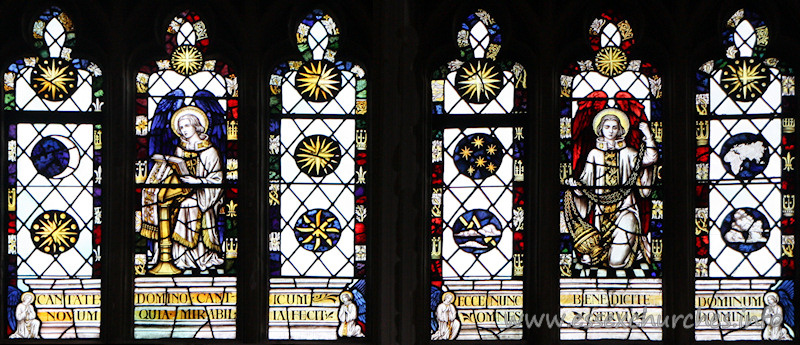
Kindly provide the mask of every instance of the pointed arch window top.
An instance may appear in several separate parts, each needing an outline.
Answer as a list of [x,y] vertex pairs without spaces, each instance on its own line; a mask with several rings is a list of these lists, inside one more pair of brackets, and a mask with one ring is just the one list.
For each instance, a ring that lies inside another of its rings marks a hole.
[[768,27],[758,14],[744,9],[740,9],[728,20],[726,29],[723,34],[724,38],[724,44],[728,47],[726,54],[728,58],[747,57],[763,57],[769,41]]
[[320,60],[325,59],[334,62],[336,53],[339,46],[339,29],[332,17],[321,10],[317,9],[308,14],[299,24],[297,28],[297,43],[298,49],[303,55],[303,59],[307,61],[312,60]]
[[621,18],[612,12],[610,11],[604,13],[599,17],[594,19],[589,29],[589,36],[590,44],[593,50],[598,51],[602,50],[606,48],[615,47],[620,49],[627,53],[635,41],[632,28],[627,20]]
[[72,20],[59,7],[50,7],[43,12],[36,21],[33,26],[34,46],[39,49],[42,57],[58,58],[59,57],[69,59],[71,50],[74,45],[76,37]]
[[32,28],[34,47],[37,51],[36,55],[22,58],[9,65],[4,77],[4,90],[6,94],[4,99],[5,109],[29,111],[76,111],[87,112],[100,111],[103,104],[102,71],[95,63],[85,59],[71,57],[76,38],[72,19],[58,7],[49,7],[37,16]]
[[205,24],[201,19],[199,15],[190,10],[186,10],[175,16],[167,28],[166,41],[166,49],[169,54],[173,54],[178,47],[185,46],[193,46],[201,52],[205,52],[210,42],[206,29]]
[[461,51],[461,55],[466,58],[472,58],[481,59],[485,58],[493,60],[496,58],[501,46],[501,39],[500,28],[495,21],[486,11],[480,9],[468,16],[466,21],[461,24],[461,30],[458,32],[457,43]]

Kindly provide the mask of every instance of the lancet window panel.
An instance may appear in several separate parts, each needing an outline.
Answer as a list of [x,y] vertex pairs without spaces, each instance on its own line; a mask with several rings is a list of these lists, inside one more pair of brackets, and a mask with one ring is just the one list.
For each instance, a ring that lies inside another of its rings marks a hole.
[[154,61],[142,67],[136,75],[135,137],[136,161],[133,165],[136,189],[134,263],[134,337],[138,339],[171,338],[198,338],[231,339],[236,338],[238,230],[238,79],[232,68],[223,61],[206,57],[210,43],[205,23],[195,11],[187,10],[176,15],[167,27],[165,38],[167,58]]
[[[794,243],[795,174],[793,166],[795,138],[795,94],[793,70],[777,59],[766,56],[769,34],[768,26],[759,15],[747,9],[740,9],[726,23],[723,40],[726,46],[725,57],[703,63],[696,73],[696,185],[695,234],[696,238],[695,307],[701,318],[709,321],[696,325],[695,340],[791,340],[796,337],[795,310],[793,305],[795,264],[792,254]],[[733,308],[746,320],[730,319]]]
[[[432,114],[435,124],[432,131],[431,227],[430,231],[431,251],[430,340],[497,340],[522,338],[521,320],[523,311],[522,293],[524,272],[524,169],[524,127],[499,125],[527,115],[526,71],[521,64],[497,58],[502,44],[500,27],[485,10],[476,10],[460,25],[456,41],[461,57],[435,69],[431,80]],[[474,127],[460,126],[459,115],[482,115]]]
[[[99,338],[100,334],[100,296],[102,265],[101,248],[102,216],[102,128],[100,122],[103,102],[102,71],[93,61],[72,57],[77,42],[73,20],[58,7],[49,7],[34,19],[32,30],[36,55],[22,58],[10,64],[4,75],[4,104],[8,150],[7,173],[7,271],[4,289],[7,293],[6,337],[10,339],[35,339]],[[80,122],[66,123],[60,116],[84,114]],[[33,123],[28,116],[32,110],[42,116]]]
[[268,335],[270,339],[313,340],[333,340],[368,336],[366,279],[367,273],[367,191],[368,183],[367,80],[364,66],[337,57],[342,37],[339,26],[330,14],[320,10],[313,10],[298,23],[296,37],[301,59],[281,63],[273,71],[268,81],[270,90],[269,161],[269,290]]
[[[561,312],[566,321],[559,331],[562,340],[584,340],[613,339],[658,341],[662,339],[661,324],[655,321],[662,317],[662,264],[664,208],[661,170],[663,161],[662,102],[662,81],[653,65],[645,61],[634,59],[631,53],[635,40],[631,24],[616,13],[607,11],[591,22],[589,29],[590,46],[595,53],[592,59],[579,60],[569,66],[560,77],[561,112],[560,116],[560,250],[560,294]],[[611,307],[621,320],[638,320],[635,324],[611,322],[590,322],[601,317]]]

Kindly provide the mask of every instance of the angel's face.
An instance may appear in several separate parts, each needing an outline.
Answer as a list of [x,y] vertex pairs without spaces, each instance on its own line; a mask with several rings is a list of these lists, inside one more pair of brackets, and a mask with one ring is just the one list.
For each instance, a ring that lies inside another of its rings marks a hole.
[[619,122],[612,120],[604,120],[601,131],[603,136],[606,140],[612,140],[616,139],[619,132]]
[[179,120],[178,125],[179,129],[181,133],[184,138],[190,138],[196,134],[196,129],[188,119],[183,118]]

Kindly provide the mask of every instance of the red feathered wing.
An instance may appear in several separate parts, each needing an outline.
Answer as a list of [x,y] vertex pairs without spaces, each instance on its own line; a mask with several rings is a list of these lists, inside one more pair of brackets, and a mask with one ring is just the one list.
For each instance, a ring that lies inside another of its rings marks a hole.
[[618,108],[627,114],[630,122],[630,126],[626,141],[628,146],[638,150],[642,140],[642,132],[638,129],[641,122],[647,122],[647,118],[644,112],[644,106],[628,92],[624,91],[620,91],[615,94],[615,101]]
[[578,101],[578,109],[572,123],[572,137],[573,141],[572,164],[572,170],[577,177],[585,164],[587,153],[594,147],[595,135],[592,126],[592,121],[595,115],[600,111],[605,108],[608,102],[608,97],[606,93],[598,90],[591,93],[583,100]]

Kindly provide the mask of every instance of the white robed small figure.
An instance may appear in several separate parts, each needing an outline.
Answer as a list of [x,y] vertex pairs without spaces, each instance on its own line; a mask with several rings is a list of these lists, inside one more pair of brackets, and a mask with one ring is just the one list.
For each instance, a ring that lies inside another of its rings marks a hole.
[[765,306],[762,312],[762,321],[764,322],[765,326],[763,333],[763,340],[791,340],[783,326],[784,316],[782,307],[778,304],[779,298],[778,294],[774,292],[767,292],[764,297]]
[[438,328],[436,332],[431,335],[431,340],[452,340],[456,338],[460,329],[461,324],[458,318],[456,307],[453,303],[455,299],[455,295],[451,292],[445,292],[442,296],[442,302],[437,306],[435,315],[438,323]]
[[21,302],[17,305],[15,315],[17,323],[16,324],[16,331],[8,337],[12,339],[28,339],[41,338],[39,332],[41,325],[41,321],[37,319],[37,314],[33,303],[35,295],[31,292],[26,292],[21,295]]
[[341,337],[364,337],[361,326],[356,321],[358,316],[357,307],[353,301],[353,294],[349,291],[343,291],[340,295],[341,306],[339,307],[338,317],[340,324],[338,328],[338,335]]

